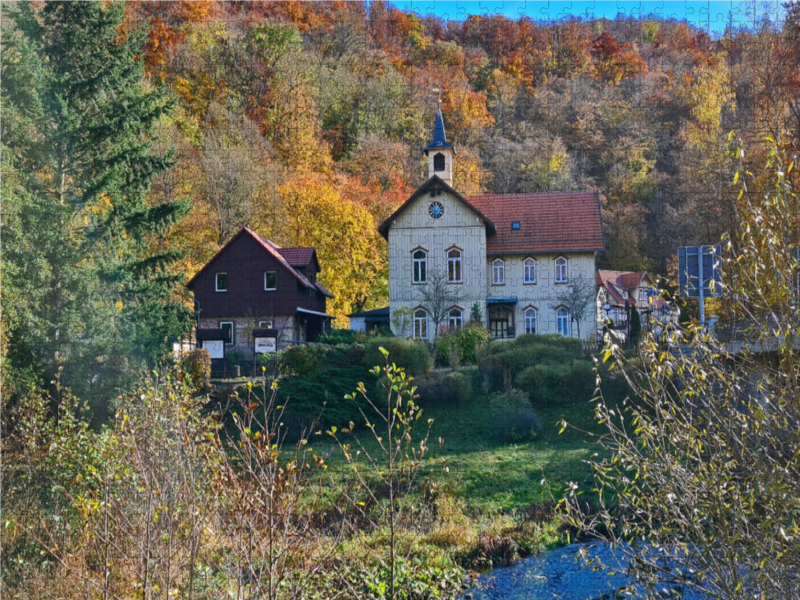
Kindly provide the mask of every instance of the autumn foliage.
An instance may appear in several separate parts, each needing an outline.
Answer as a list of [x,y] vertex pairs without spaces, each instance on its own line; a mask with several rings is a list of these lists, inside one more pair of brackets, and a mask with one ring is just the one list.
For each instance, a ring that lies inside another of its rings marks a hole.
[[[799,127],[800,9],[789,5],[783,26],[764,18],[715,36],[688,23],[652,16],[611,20],[568,17],[547,22],[526,14],[515,20],[492,14],[469,15],[457,22],[401,10],[385,2],[242,2],[230,3],[190,2],[128,2],[126,28],[149,24],[146,66],[151,77],[169,84],[179,105],[162,129],[180,151],[171,178],[170,193],[193,198],[193,215],[176,242],[191,252],[183,267],[188,276],[220,247],[220,233],[248,223],[281,244],[317,245],[322,262],[321,281],[337,296],[333,309],[343,326],[347,312],[386,305],[385,243],[374,228],[410,195],[426,176],[420,148],[428,142],[439,95],[449,138],[457,146],[455,185],[463,194],[598,189],[603,197],[608,251],[599,258],[603,266],[621,269],[649,267],[665,274],[677,245],[714,242],[739,227],[725,136],[733,129],[755,165],[763,156],[765,136],[791,147]],[[220,202],[202,182],[204,165],[217,152],[226,152],[231,173],[253,170],[257,190],[243,187],[247,210],[226,210],[232,221],[220,228]],[[164,186],[157,186],[152,201],[162,203]],[[257,131],[257,136],[239,134],[242,129]]]

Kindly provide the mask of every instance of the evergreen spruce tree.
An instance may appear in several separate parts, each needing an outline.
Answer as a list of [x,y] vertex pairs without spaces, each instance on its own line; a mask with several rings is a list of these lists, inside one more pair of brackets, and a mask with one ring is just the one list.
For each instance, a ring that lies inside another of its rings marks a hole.
[[642,331],[641,322],[640,316],[636,307],[632,305],[631,310],[630,333],[630,338],[631,344],[636,345],[641,338]]
[[9,319],[8,357],[14,367],[34,366],[50,380],[62,366],[72,386],[109,379],[111,374],[135,373],[139,364],[150,364],[168,348],[170,338],[187,332],[191,312],[176,294],[180,281],[168,268],[178,258],[165,239],[170,227],[188,211],[188,204],[174,201],[151,207],[146,198],[154,176],[170,167],[173,157],[152,152],[150,139],[156,123],[173,105],[165,90],[145,81],[143,59],[146,31],[123,30],[123,2],[47,2],[40,6],[28,2],[4,8],[2,101],[3,107],[3,175],[11,178],[4,190],[3,298]]

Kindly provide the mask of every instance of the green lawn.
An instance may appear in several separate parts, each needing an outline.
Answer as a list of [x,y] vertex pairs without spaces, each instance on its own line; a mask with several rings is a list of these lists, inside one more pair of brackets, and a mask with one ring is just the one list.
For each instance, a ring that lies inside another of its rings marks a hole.
[[[594,422],[594,405],[589,398],[582,402],[547,406],[532,406],[544,425],[542,436],[534,442],[517,444],[500,443],[493,434],[490,413],[481,392],[477,388],[471,401],[447,405],[435,402],[424,403],[418,432],[422,432],[426,419],[434,419],[429,445],[431,458],[446,457],[449,472],[441,475],[441,483],[456,497],[464,501],[468,508],[484,512],[522,508],[551,501],[550,492],[557,499],[561,498],[570,481],[587,491],[591,486],[591,472],[585,462],[597,449],[588,435],[570,428],[559,434],[562,419],[582,430],[599,434],[603,428]],[[377,446],[363,427],[354,433],[372,453]],[[341,453],[337,451],[330,457],[329,464],[333,469],[343,468]],[[541,481],[545,478],[551,491]]]

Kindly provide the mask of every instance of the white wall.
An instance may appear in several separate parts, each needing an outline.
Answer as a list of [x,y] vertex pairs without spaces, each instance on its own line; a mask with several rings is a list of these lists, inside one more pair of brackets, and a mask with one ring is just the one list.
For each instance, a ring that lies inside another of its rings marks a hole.
[[[463,308],[465,323],[469,318],[469,312],[474,302],[479,302],[485,311],[486,283],[485,259],[486,253],[486,241],[485,226],[481,218],[460,201],[444,191],[432,198],[428,192],[416,199],[389,228],[388,251],[390,280],[389,285],[390,310],[392,314],[400,307],[416,308],[422,304],[422,286],[412,284],[412,252],[419,247],[428,252],[427,270],[429,279],[437,270],[446,276],[447,263],[446,252],[454,245],[462,251],[462,284],[451,284],[458,295],[457,305]],[[444,208],[443,216],[434,220],[428,213],[430,204],[435,201],[440,202]],[[432,322],[429,326],[432,335]]]

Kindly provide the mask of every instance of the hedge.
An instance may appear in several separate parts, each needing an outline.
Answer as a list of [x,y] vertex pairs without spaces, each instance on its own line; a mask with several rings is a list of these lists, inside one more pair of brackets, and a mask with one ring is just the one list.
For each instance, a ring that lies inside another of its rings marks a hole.
[[369,368],[377,366],[383,367],[386,363],[386,359],[380,350],[381,347],[389,352],[388,361],[404,369],[408,375],[417,376],[432,372],[433,362],[431,354],[424,342],[416,341],[394,337],[375,337],[367,341],[363,358],[363,364]]

